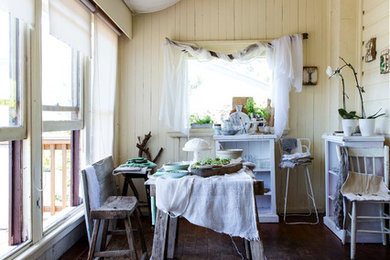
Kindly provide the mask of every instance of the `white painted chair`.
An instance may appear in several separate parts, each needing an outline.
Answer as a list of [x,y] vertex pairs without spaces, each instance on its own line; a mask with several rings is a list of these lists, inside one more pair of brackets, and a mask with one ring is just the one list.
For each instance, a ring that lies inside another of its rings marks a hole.
[[[378,233],[382,234],[382,244],[387,245],[387,235],[390,235],[390,229],[385,226],[385,220],[390,218],[390,216],[384,212],[384,204],[390,204],[390,194],[388,189],[389,185],[389,147],[384,145],[384,148],[348,148],[349,174],[341,190],[344,197],[344,212],[346,212],[344,219],[344,228],[351,239],[350,250],[350,258],[354,260],[356,252],[356,233]],[[357,206],[362,203],[373,203],[380,204],[378,208],[378,215],[361,216],[357,216]],[[357,229],[358,223],[372,221],[380,221],[381,230],[377,230]],[[345,244],[345,238],[341,241]]]
[[[319,218],[311,182],[309,168],[307,167],[311,165],[311,159],[310,161],[286,164],[281,163],[279,167],[287,169],[286,186],[284,201],[283,221],[287,224],[310,224],[314,225],[319,223]],[[311,204],[313,205],[315,216],[316,214],[316,222],[287,222],[287,209],[288,193],[289,184],[290,170],[298,167],[304,167],[304,175],[307,199],[307,204],[309,212],[308,214],[288,214],[290,216],[305,216],[307,217],[312,215],[312,209]],[[285,155],[292,157],[296,155],[298,159],[300,155],[304,156],[306,155],[310,155],[310,151],[311,143],[310,139],[306,138],[297,138],[297,143],[296,148],[289,152],[288,152],[283,149],[283,139],[279,139],[279,149],[281,154],[282,160]]]

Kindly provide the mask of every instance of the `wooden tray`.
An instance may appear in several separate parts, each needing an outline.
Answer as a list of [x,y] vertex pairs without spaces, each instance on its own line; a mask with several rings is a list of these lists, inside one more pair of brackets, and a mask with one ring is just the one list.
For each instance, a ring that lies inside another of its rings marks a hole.
[[190,173],[201,177],[208,177],[212,176],[217,175],[231,174],[237,172],[243,167],[242,163],[233,163],[235,164],[230,164],[225,166],[219,167],[215,167],[207,169],[190,169]]

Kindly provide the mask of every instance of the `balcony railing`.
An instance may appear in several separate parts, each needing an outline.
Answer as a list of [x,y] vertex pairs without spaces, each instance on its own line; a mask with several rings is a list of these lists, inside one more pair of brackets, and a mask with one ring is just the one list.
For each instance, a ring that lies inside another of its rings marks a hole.
[[[49,159],[47,156],[43,156],[44,162],[47,158],[50,163],[50,171],[43,171],[43,179],[45,179],[45,174],[50,174],[50,206],[43,206],[43,212],[50,212],[51,215],[53,215],[58,211],[60,211],[68,206],[67,191],[67,185],[70,178],[67,173],[68,153],[71,148],[71,144],[70,139],[66,138],[44,138],[42,142],[44,151],[50,150]],[[56,152],[57,150],[61,151],[61,161],[62,167],[60,171],[61,173],[61,189],[62,202],[61,206],[56,206]],[[44,201],[46,199],[44,195]]]

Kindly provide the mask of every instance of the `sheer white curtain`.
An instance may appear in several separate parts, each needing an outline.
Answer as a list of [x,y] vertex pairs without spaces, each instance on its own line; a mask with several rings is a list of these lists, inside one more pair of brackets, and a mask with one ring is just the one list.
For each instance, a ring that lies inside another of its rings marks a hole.
[[188,85],[188,67],[187,56],[177,46],[173,44],[167,39],[164,44],[163,48],[164,62],[163,88],[159,119],[164,122],[171,130],[181,132],[188,135],[189,131],[189,108]]
[[187,61],[188,55],[201,61],[207,61],[216,58],[218,58],[230,61],[234,59],[240,62],[245,62],[257,57],[267,55],[267,59],[270,67],[273,71],[272,94],[272,103],[275,110],[275,124],[274,129],[275,133],[278,137],[282,136],[288,120],[289,98],[289,92],[292,84],[299,93],[302,88],[302,36],[297,34],[282,37],[271,42],[271,44],[260,43],[255,43],[238,52],[229,55],[213,52],[199,47],[193,44],[179,42],[170,40],[166,38],[163,48],[164,54],[164,66],[163,91],[159,119],[165,123],[171,130],[181,132],[188,135],[189,131],[189,114],[187,66]]
[[277,136],[281,137],[288,121],[289,99],[289,93],[291,89],[291,86],[295,87],[297,93],[302,91],[302,75],[303,71],[302,56],[302,35],[295,34],[297,35],[284,36],[271,42],[273,46],[267,49],[267,58],[269,66],[273,72],[272,93],[272,104],[275,109],[274,127],[274,131]]
[[89,137],[89,158],[87,163],[93,163],[105,157],[113,154],[114,126],[114,107],[116,87],[117,65],[118,37],[104,22],[99,19],[95,19],[95,44],[94,71],[93,84],[91,92],[90,132]]

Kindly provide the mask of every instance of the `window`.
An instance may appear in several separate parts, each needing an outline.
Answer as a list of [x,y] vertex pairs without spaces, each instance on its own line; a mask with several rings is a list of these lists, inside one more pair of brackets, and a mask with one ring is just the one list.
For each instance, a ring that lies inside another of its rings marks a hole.
[[3,140],[24,138],[26,134],[25,129],[25,117],[24,113],[25,105],[25,69],[26,67],[23,61],[27,51],[26,46],[27,37],[24,33],[25,29],[25,25],[17,19],[12,17],[7,13],[0,11],[0,35],[2,40],[0,42],[0,129],[0,139]]
[[65,121],[80,120],[80,115],[81,77],[81,68],[82,64],[81,56],[77,51],[73,51],[69,46],[63,43],[52,36],[45,34],[45,37],[43,46],[44,50],[43,55],[43,75],[44,73],[42,88],[43,121]]
[[84,66],[83,55],[78,51],[72,48],[68,45],[49,34],[48,29],[48,19],[46,15],[43,21],[43,39],[42,46],[43,50],[42,59],[42,70],[43,75],[42,80],[42,116],[44,131],[55,131],[80,129],[83,127],[82,106],[83,66]]
[[78,175],[80,159],[80,131],[83,127],[82,99],[85,59],[82,53],[49,33],[50,20],[47,12],[44,12],[43,19],[42,54],[42,119],[43,123],[42,142],[42,225],[45,232],[69,215],[72,210],[80,204]]
[[27,77],[27,67],[29,43],[29,32],[25,23],[6,12],[0,11],[0,124],[0,172],[2,179],[0,186],[0,207],[3,211],[0,215],[0,256],[3,255],[29,239],[28,220],[30,216],[28,208],[29,196],[29,190],[25,184],[28,183],[27,173],[25,174],[23,168],[23,140],[26,136],[26,126],[25,122],[26,116],[25,109]]
[[189,90],[190,110],[190,115],[197,115],[201,117],[208,115],[216,122],[220,122],[228,117],[232,107],[232,97],[253,97],[258,106],[266,107],[267,100],[271,95],[270,83],[271,79],[271,72],[264,57],[259,57],[245,63],[241,63],[237,61],[228,62],[221,59],[214,59],[210,61],[202,62],[195,59],[190,59],[188,63],[188,73],[190,92]]

